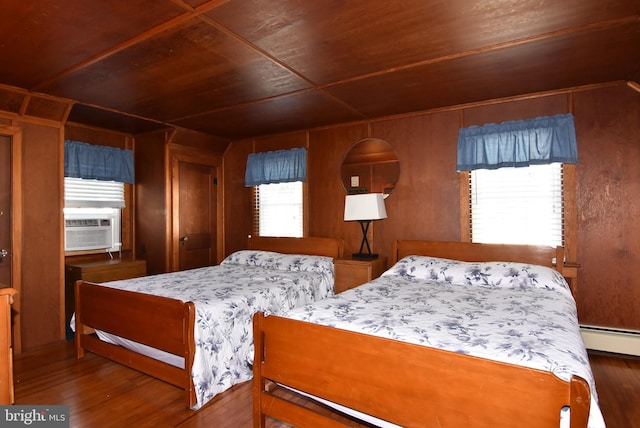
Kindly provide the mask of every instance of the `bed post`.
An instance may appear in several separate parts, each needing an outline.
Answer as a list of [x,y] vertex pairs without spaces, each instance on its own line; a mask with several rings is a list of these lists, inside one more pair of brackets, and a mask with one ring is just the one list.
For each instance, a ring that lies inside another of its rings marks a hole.
[[556,246],[555,266],[556,270],[560,273],[563,274],[564,266],[564,247],[560,246]]
[[183,370],[186,403],[189,409],[197,405],[197,400],[195,388],[193,381],[192,372],[195,354],[195,341],[194,336],[195,314],[195,304],[192,302],[187,302],[184,304],[183,327],[183,336],[185,344],[184,365],[184,372]]
[[261,363],[264,358],[264,336],[262,332],[262,323],[264,319],[264,312],[255,313],[253,320],[254,340],[254,350],[253,373],[254,378],[253,385],[253,424],[254,428],[265,428],[265,416],[261,410],[262,404],[262,393],[265,387],[261,372]]
[[82,317],[82,308],[79,304],[79,291],[81,280],[79,280],[74,284],[75,290],[74,289],[75,301],[74,303],[75,307],[75,335],[76,355],[77,359],[84,358],[84,349],[82,345],[82,335],[84,328],[84,326],[81,321]]
[[575,376],[571,378],[570,395],[570,428],[583,428],[588,426],[588,421],[591,403],[590,398],[590,388],[588,384],[584,379]]
[[394,240],[393,242],[392,249],[392,256],[391,265],[393,265],[399,260],[398,253],[398,240]]

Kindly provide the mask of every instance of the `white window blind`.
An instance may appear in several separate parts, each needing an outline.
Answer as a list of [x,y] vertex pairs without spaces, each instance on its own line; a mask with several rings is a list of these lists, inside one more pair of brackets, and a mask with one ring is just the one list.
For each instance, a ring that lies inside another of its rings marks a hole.
[[255,202],[254,209],[254,230],[260,236],[299,237],[303,237],[303,184],[300,180],[296,182],[268,184],[259,185],[254,187],[254,198]]
[[540,245],[558,246],[563,244],[563,204],[562,165],[558,163],[546,165],[537,165],[519,168],[502,168],[494,170],[475,170],[470,173],[471,215],[471,232],[472,242]]
[[124,187],[124,183],[120,182],[95,180],[66,177],[64,179],[64,191],[65,207],[72,208],[99,208],[103,207],[116,208],[125,208]]

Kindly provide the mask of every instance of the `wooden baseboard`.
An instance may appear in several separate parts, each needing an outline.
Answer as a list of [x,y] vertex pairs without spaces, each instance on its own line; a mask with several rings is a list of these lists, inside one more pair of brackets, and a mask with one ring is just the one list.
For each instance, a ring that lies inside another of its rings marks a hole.
[[640,331],[620,329],[615,329],[604,327],[581,325],[581,331],[583,340],[587,349],[631,355],[640,356]]

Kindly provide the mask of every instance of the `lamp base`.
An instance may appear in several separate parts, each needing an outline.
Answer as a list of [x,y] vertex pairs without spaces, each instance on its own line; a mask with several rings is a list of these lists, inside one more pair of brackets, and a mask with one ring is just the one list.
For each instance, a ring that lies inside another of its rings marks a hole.
[[352,256],[353,259],[368,260],[378,259],[378,254],[364,253],[353,253]]

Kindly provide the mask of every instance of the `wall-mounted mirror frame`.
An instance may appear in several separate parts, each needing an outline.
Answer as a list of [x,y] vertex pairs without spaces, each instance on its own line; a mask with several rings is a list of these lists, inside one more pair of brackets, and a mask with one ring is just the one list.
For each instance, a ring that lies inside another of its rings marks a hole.
[[347,152],[343,160],[341,170],[341,177],[343,185],[347,194],[366,193],[382,193],[386,197],[395,189],[400,173],[400,163],[392,146],[386,141],[376,138],[365,138],[355,143]]

